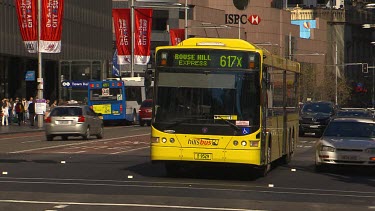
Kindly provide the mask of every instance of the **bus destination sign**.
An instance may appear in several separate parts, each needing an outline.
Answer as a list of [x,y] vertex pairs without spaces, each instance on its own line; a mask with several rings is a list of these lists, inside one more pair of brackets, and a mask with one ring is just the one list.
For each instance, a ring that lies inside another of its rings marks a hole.
[[218,68],[248,68],[247,62],[248,64],[246,55],[249,55],[245,52],[227,51],[194,52],[188,51],[180,52],[172,52],[172,61],[171,65],[179,67],[195,67]]

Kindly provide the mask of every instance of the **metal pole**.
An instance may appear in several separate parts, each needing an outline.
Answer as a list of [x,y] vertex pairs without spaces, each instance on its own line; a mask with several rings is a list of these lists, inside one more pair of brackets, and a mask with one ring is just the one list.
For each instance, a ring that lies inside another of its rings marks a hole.
[[185,20],[184,19],[185,23],[185,27],[184,25],[185,33],[185,41],[188,37],[188,3],[187,1],[189,0],[185,0],[185,6],[184,10]]
[[238,33],[238,38],[241,39],[241,20],[239,20]]
[[374,99],[375,101],[374,96],[374,74],[375,68],[373,64],[372,71],[372,109],[374,109]]
[[[42,54],[40,50],[40,46],[41,30],[41,0],[38,0],[38,80],[37,78],[38,85],[37,90],[38,88],[38,93],[37,95],[39,100],[43,99],[43,86],[42,67]],[[39,129],[43,127],[43,115],[37,115],[38,125]]]
[[335,69],[335,105],[338,105],[338,68],[337,63],[338,57],[337,53],[338,55],[337,47],[338,49],[337,44],[337,42],[335,42],[335,67],[334,65]]
[[134,31],[135,27],[134,18],[135,20],[134,13],[134,0],[131,0],[131,77],[134,77],[134,56],[135,40],[135,33]]
[[288,57],[290,61],[292,58],[292,45],[291,32],[289,32],[288,47],[289,48],[288,51]]

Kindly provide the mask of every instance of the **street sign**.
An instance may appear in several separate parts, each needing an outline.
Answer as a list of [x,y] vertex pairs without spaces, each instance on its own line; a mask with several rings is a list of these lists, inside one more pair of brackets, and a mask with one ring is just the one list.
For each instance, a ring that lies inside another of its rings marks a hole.
[[249,22],[253,25],[257,25],[261,22],[261,18],[257,15],[251,15],[248,19]]

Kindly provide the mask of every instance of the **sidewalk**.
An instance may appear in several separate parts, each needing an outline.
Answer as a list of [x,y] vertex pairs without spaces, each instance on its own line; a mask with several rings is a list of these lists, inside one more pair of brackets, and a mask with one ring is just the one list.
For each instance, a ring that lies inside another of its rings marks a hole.
[[7,126],[2,126],[0,123],[0,141],[1,139],[1,135],[4,134],[25,133],[23,132],[37,132],[44,131],[44,128],[39,128],[36,122],[36,126],[31,126],[27,123],[25,124],[21,124],[21,126],[20,126],[16,123],[12,123],[11,125]]

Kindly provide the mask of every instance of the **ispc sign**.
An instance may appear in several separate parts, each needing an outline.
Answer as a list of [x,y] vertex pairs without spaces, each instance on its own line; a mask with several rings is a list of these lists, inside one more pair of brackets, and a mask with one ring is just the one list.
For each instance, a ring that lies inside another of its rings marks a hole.
[[248,17],[247,15],[231,14],[225,14],[225,24],[237,24],[241,23],[242,24],[247,24],[245,23],[249,22],[254,25],[258,25],[259,24],[261,20],[259,16],[257,15],[251,15]]
[[257,15],[251,15],[248,19],[251,24],[254,25],[258,25],[259,24],[261,20],[259,16]]

